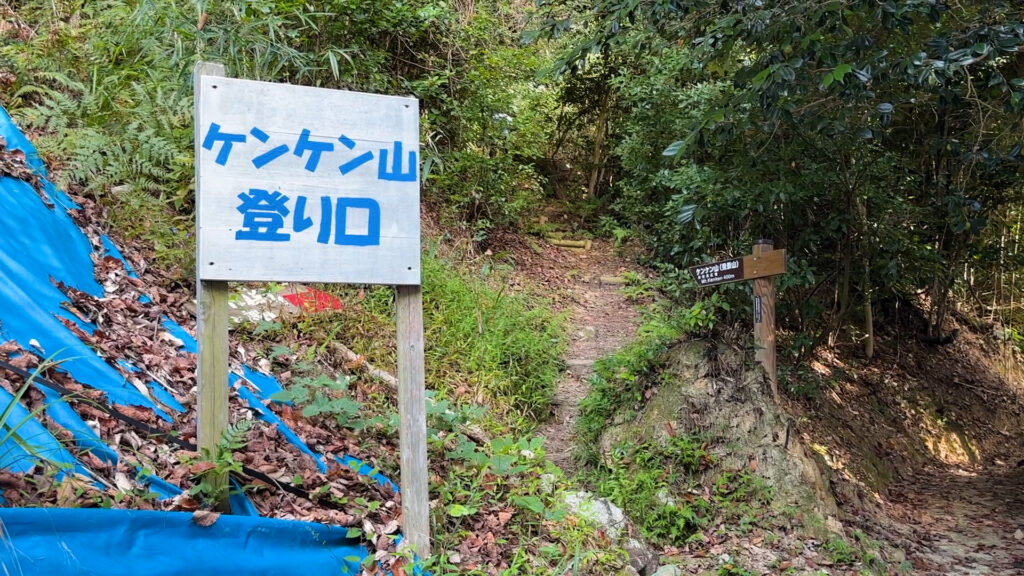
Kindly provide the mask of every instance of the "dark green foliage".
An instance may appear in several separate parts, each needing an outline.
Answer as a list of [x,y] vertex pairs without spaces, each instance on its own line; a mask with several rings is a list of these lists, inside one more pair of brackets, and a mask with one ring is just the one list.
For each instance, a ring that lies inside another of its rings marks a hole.
[[481,240],[492,226],[507,227],[517,224],[526,209],[536,205],[542,196],[537,176],[530,167],[517,163],[508,153],[492,157],[473,150],[448,153],[442,172],[438,172],[432,180],[432,190],[443,191],[444,197],[438,199],[442,204],[444,211],[454,217],[454,221],[472,223],[479,235],[476,239]]
[[689,486],[694,475],[705,468],[710,461],[699,440],[685,437],[674,437],[664,446],[645,444],[631,448],[616,449],[606,470],[600,472],[602,480],[598,482],[598,492],[624,510],[629,517],[638,521],[645,537],[651,541],[668,544],[678,544],[697,532],[712,508],[709,500],[689,494],[680,488]]
[[426,199],[435,205],[450,224],[468,223],[474,227],[478,240],[483,240],[491,227],[513,228],[542,198],[545,179],[536,168],[547,156],[553,129],[550,122],[557,105],[554,93],[536,80],[537,70],[544,65],[543,51],[537,47],[520,48],[515,30],[519,22],[502,23],[499,8],[494,8],[497,13],[481,12],[465,30],[461,51],[465,59],[463,74],[455,85],[448,83],[449,91],[437,92],[438,108],[428,112],[429,141],[438,147],[429,160]]
[[[0,77],[11,81],[3,102],[25,128],[43,132],[36,140],[42,153],[58,168],[62,185],[80,186],[85,192],[111,202],[137,201],[140,193],[158,200],[141,211],[147,216],[163,205],[188,218],[193,204],[192,127],[192,69],[197,59],[222,62],[235,77],[392,94],[411,94],[421,98],[425,195],[456,222],[467,221],[483,232],[493,226],[513,226],[540,197],[543,182],[532,166],[546,156],[550,130],[546,121],[556,103],[553,94],[534,79],[545,58],[543,47],[519,47],[519,31],[525,21],[519,9],[494,1],[469,3],[456,8],[435,0],[391,1],[341,0],[313,3],[284,0],[233,0],[221,2],[105,0],[93,3],[29,1],[20,4],[17,14],[36,34],[23,37],[8,32],[0,51]],[[188,240],[151,234],[139,233],[155,244],[189,253]],[[163,230],[181,225],[163,222],[154,225]]]
[[[997,269],[979,258],[992,254],[991,221],[1010,223],[1022,200],[1024,84],[1024,25],[1018,3],[993,0],[967,4],[928,0],[829,2],[724,2],[674,0],[645,3],[598,0],[589,13],[570,0],[544,4],[541,30],[576,44],[563,57],[566,69],[613,67],[611,83],[616,99],[615,155],[621,167],[613,194],[617,216],[647,239],[659,263],[679,268],[722,256],[748,253],[753,240],[767,236],[790,252],[790,273],[781,281],[783,323],[800,334],[797,357],[846,326],[874,327],[870,311],[890,300],[913,300],[926,291],[929,331],[939,331],[948,309],[949,296],[970,267],[985,279]],[[1004,262],[1007,227],[1003,229],[999,259]]]

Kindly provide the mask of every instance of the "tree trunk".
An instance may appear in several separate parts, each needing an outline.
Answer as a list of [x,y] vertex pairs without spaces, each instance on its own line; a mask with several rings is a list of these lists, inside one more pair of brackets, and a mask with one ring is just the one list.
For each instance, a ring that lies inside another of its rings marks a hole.
[[837,281],[836,296],[836,303],[834,307],[834,314],[831,320],[831,329],[829,333],[829,347],[835,347],[846,316],[850,308],[850,290],[852,275],[852,252],[854,244],[852,236],[848,229],[846,240],[839,248],[839,265],[840,269]]
[[937,272],[933,284],[931,296],[931,311],[928,329],[928,336],[932,338],[942,338],[942,327],[949,308],[950,294],[954,284],[956,275],[955,271],[959,249],[955,247],[949,251],[947,266]]
[[588,196],[592,198],[596,197],[597,184],[599,180],[603,155],[603,146],[607,131],[607,123],[610,105],[609,104],[610,99],[607,93],[601,98],[601,105],[595,130],[594,142],[591,160],[591,171],[588,188]]
[[858,224],[859,232],[859,253],[861,269],[861,290],[863,295],[864,307],[865,356],[869,360],[874,356],[874,339],[872,287],[870,276],[870,259],[868,255],[869,246],[868,237],[868,226],[866,200],[858,195],[856,199],[856,207],[859,220]]
[[999,263],[994,277],[993,296],[993,302],[990,311],[989,320],[994,321],[997,307],[1001,306],[1005,300],[1003,292],[1003,272],[1005,268],[1006,225],[1004,221],[1001,232],[1000,242]]

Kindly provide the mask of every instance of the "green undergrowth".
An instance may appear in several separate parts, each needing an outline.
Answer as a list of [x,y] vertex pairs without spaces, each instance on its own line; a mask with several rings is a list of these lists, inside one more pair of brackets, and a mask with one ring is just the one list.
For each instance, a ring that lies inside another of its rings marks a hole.
[[[116,242],[123,247],[143,251],[142,257],[163,272],[169,281],[179,285],[189,286],[194,282],[195,266],[195,246],[193,233],[194,219],[191,215],[184,215],[172,209],[163,201],[143,191],[126,189],[118,191],[116,196],[109,195],[96,198],[103,207],[106,221]],[[127,239],[122,243],[121,238]]]
[[[431,497],[439,504],[432,509],[432,522],[435,532],[435,554],[425,567],[435,575],[456,574],[482,575],[491,573],[487,564],[467,569],[462,544],[468,540],[475,544],[493,538],[500,556],[509,565],[499,574],[508,575],[616,574],[624,564],[625,556],[623,552],[602,542],[595,527],[569,514],[564,499],[567,482],[561,471],[546,458],[540,438],[523,438],[499,437],[482,447],[464,440],[441,442],[446,446],[456,445],[443,453],[447,474],[443,481],[431,484]],[[440,446],[436,437],[431,440],[432,451]]]
[[515,428],[530,427],[547,416],[557,380],[563,366],[562,356],[566,345],[565,317],[552,312],[543,299],[509,289],[509,279],[506,273],[496,272],[486,263],[469,273],[458,274],[458,263],[434,253],[424,257],[424,294],[428,362],[431,366],[428,376],[436,387],[444,387],[446,382],[467,386],[493,397]]
[[[434,245],[422,255],[426,383],[436,399],[461,406],[486,406],[486,414],[477,419],[485,427],[522,433],[531,430],[550,413],[551,398],[563,366],[562,355],[566,343],[565,316],[553,312],[544,297],[527,289],[512,289],[509,267],[488,258],[476,258]],[[324,368],[317,362],[332,355],[334,341],[343,344],[378,368],[394,373],[396,359],[394,291],[391,287],[325,285],[317,287],[334,294],[343,302],[342,310],[333,313],[288,315],[270,322],[243,323],[231,333],[257,347],[281,368],[302,376],[315,376]]]
[[597,491],[623,509],[626,515],[638,523],[646,538],[657,543],[674,543],[683,542],[697,531],[711,511],[711,502],[701,496],[695,496],[687,492],[681,497],[676,496],[679,486],[693,487],[695,475],[706,467],[711,460],[698,439],[677,436],[664,446],[652,443],[646,443],[632,447],[616,447],[605,465],[598,467],[595,475]]
[[590,392],[581,403],[576,432],[578,440],[577,458],[584,464],[593,465],[599,462],[598,440],[617,412],[624,411],[634,412],[644,404],[644,392],[655,382],[669,347],[685,336],[698,336],[708,333],[714,325],[716,311],[728,309],[728,304],[721,301],[715,293],[707,300],[699,301],[680,312],[664,301],[655,302],[644,311],[644,319],[635,340],[623,349],[599,360],[595,365]]
[[[556,382],[562,368],[562,354],[566,344],[564,317],[553,313],[542,298],[509,289],[508,270],[499,270],[490,262],[467,262],[452,254],[433,249],[423,255],[423,298],[427,387],[454,401],[489,405],[492,416],[512,429],[523,431],[530,429],[548,414]],[[380,366],[391,369],[395,366],[395,349],[393,345],[394,299],[392,289],[377,287],[360,292],[349,289],[343,290],[343,299],[351,299],[355,291],[356,304],[347,310],[348,316],[340,323],[335,337]]]
[[744,530],[771,522],[769,507],[772,491],[754,470],[725,470],[707,449],[716,439],[699,432],[670,434],[668,440],[637,443],[632,440],[619,445],[606,446],[602,441],[602,433],[616,422],[633,420],[648,400],[648,390],[654,386],[673,386],[666,365],[669,349],[682,339],[708,336],[720,314],[729,306],[713,295],[686,308],[674,308],[663,302],[656,303],[648,308],[637,338],[624,349],[598,361],[591,379],[591,391],[582,403],[577,426],[577,455],[583,467],[581,477],[595,488],[596,492],[623,509],[650,542],[662,545],[681,546],[705,531],[721,526]]
[[582,476],[595,486],[598,494],[616,504],[636,523],[647,540],[657,545],[680,546],[700,537],[703,531],[724,527],[746,533],[756,526],[769,527],[776,521],[768,510],[773,491],[756,472],[748,470],[733,471],[717,469],[715,460],[707,450],[707,441],[697,436],[678,435],[662,443],[653,442],[615,446],[601,464],[588,468]]
[[[597,528],[569,513],[563,497],[571,482],[546,457],[541,439],[527,435],[501,435],[481,444],[462,433],[465,425],[479,420],[483,412],[476,407],[458,406],[441,399],[427,405],[427,440],[430,469],[431,531],[434,554],[422,566],[433,575],[492,575],[491,567],[505,565],[497,574],[508,575],[618,574],[625,563],[625,553],[601,541]],[[380,444],[398,436],[398,418],[394,407],[381,399],[360,399],[351,377],[330,378],[320,376],[295,378],[276,399],[291,402],[312,422],[327,418],[358,436],[364,450],[378,455],[374,460],[379,470],[396,479],[399,474],[395,457],[388,457]]]
[[[453,404],[487,405],[488,417],[497,428],[527,432],[548,415],[556,382],[563,367],[562,355],[566,345],[565,316],[552,311],[545,299],[529,291],[510,288],[510,270],[487,259],[472,259],[435,246],[422,255],[426,387]],[[387,287],[326,285],[319,288],[337,295],[344,307],[335,313],[303,314],[270,322],[244,323],[234,331],[237,336],[266,349],[268,355],[283,361],[282,368],[298,365],[315,373],[317,356],[330,353],[332,341],[342,343],[378,367],[394,373],[396,362],[394,289]],[[297,356],[296,347],[306,350]]]
[[[477,259],[434,244],[423,256],[423,296],[428,394],[434,399],[427,407],[433,557],[423,567],[436,575],[491,575],[490,566],[507,565],[499,574],[617,574],[625,562],[623,552],[600,541],[599,530],[567,511],[563,494],[573,483],[546,458],[541,439],[529,435],[538,420],[547,414],[555,383],[560,374],[565,343],[564,318],[550,310],[545,300],[528,290],[510,288],[510,269],[490,259]],[[398,418],[392,398],[367,392],[352,376],[324,376],[323,357],[330,354],[330,341],[342,342],[382,369],[393,371],[395,358],[394,290],[383,287],[319,286],[339,296],[344,308],[334,313],[307,314],[239,326],[234,332],[254,346],[262,347],[281,369],[290,368],[294,375],[277,398],[291,402],[311,423],[346,428],[365,453],[376,454],[374,465],[386,475],[398,478],[397,456],[388,453],[398,434]],[[486,444],[465,436],[469,425],[483,425],[495,434]],[[469,539],[480,552],[468,552],[463,544]]]
[[647,377],[654,372],[671,343],[678,340],[683,334],[682,326],[659,310],[651,309],[638,331],[636,339],[625,348],[597,361],[590,382],[590,391],[581,403],[576,428],[577,440],[577,456],[583,464],[593,465],[600,462],[598,442],[602,433],[611,422],[613,416],[619,409],[634,409],[642,403],[644,391],[648,385]]

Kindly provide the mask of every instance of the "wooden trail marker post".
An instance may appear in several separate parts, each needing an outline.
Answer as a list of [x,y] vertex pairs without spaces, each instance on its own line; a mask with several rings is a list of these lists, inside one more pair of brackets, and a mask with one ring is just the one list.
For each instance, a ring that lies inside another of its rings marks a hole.
[[774,250],[772,240],[759,240],[754,244],[753,254],[740,258],[736,258],[689,267],[690,272],[700,288],[739,281],[753,280],[754,337],[756,349],[755,357],[762,365],[768,375],[774,402],[779,402],[776,360],[775,311],[775,293],[774,276],[786,273],[786,250]]
[[199,62],[194,71],[196,177],[199,446],[214,451],[228,421],[228,337],[227,306],[229,281],[322,282],[394,285],[396,289],[403,543],[423,559],[430,554],[420,250],[419,145],[419,107],[416,99],[226,78],[221,64]]

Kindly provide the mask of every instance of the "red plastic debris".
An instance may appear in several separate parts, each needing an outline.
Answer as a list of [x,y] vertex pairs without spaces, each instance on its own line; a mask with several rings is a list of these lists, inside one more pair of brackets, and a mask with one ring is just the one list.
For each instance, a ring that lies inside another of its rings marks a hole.
[[328,293],[314,289],[306,289],[306,291],[295,293],[287,293],[282,295],[285,299],[298,308],[306,312],[321,312],[331,310],[341,310],[344,306],[340,299]]

